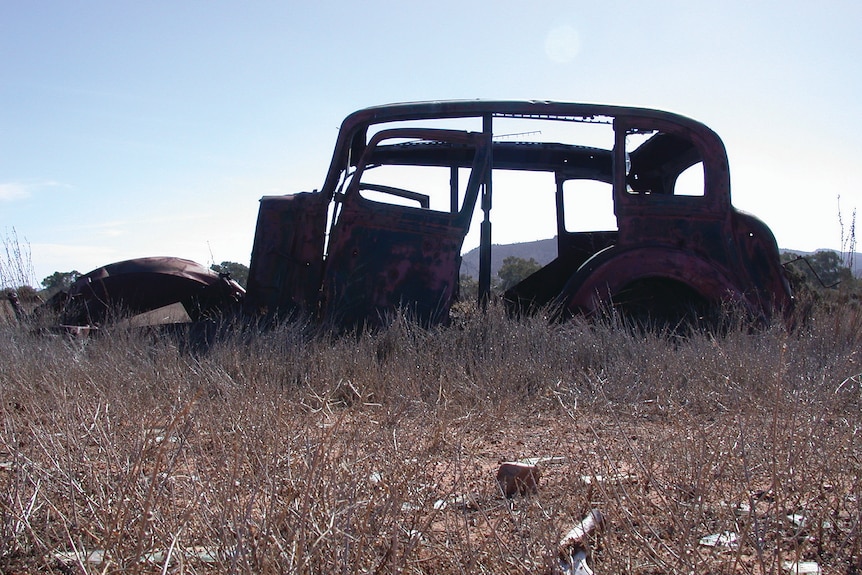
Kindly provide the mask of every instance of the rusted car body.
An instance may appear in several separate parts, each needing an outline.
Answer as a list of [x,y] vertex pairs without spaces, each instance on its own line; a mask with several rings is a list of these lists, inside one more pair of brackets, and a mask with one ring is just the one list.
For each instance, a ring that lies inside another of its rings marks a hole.
[[36,313],[54,312],[61,326],[85,326],[102,324],[114,314],[117,319],[137,316],[178,303],[184,312],[183,320],[197,322],[224,315],[238,309],[244,294],[243,288],[227,277],[192,261],[173,257],[148,257],[108,264],[81,276],[66,290],[60,291],[45,302]]
[[[608,305],[660,314],[683,305],[716,305],[729,300],[758,316],[767,317],[790,306],[792,297],[782,270],[775,238],[763,222],[732,207],[728,161],[723,143],[711,129],[686,117],[651,109],[540,101],[444,101],[388,105],[360,110],[344,119],[325,181],[321,190],[261,199],[244,309],[252,317],[287,316],[299,312],[339,324],[377,323],[401,306],[429,325],[444,321],[458,294],[461,251],[471,224],[480,227],[479,299],[485,301],[491,291],[492,226],[524,226],[524,221],[496,221],[493,210],[495,193],[518,193],[525,206],[543,194],[554,196],[557,255],[553,261],[506,292],[505,298],[521,310],[553,304],[569,313],[592,314]],[[612,205],[613,219],[606,229],[573,229],[568,222],[582,210],[577,200],[592,201],[592,195]],[[501,189],[505,178],[521,171],[542,174],[544,189]]]
[[[61,322],[72,325],[98,325],[117,307],[136,315],[179,302],[192,322],[241,313],[256,322],[302,315],[340,326],[381,324],[395,309],[404,309],[425,325],[444,322],[458,297],[462,249],[471,227],[480,229],[479,301],[486,302],[491,292],[492,227],[533,226],[524,215],[507,222],[493,211],[495,198],[512,197],[526,209],[544,198],[552,208],[543,216],[556,235],[556,255],[549,263],[505,292],[504,298],[514,310],[553,309],[566,314],[592,314],[609,309],[655,318],[674,317],[731,302],[762,319],[789,308],[793,299],[781,266],[774,236],[763,222],[732,207],[727,155],[721,139],[705,125],[676,114],[649,109],[540,101],[474,101],[407,103],[368,108],[349,115],[342,124],[324,186],[318,191],[261,198],[246,292],[232,280],[195,263],[175,258],[144,258],[111,264],[86,274],[42,307],[59,311]],[[596,206],[606,205],[608,218],[591,219]]]

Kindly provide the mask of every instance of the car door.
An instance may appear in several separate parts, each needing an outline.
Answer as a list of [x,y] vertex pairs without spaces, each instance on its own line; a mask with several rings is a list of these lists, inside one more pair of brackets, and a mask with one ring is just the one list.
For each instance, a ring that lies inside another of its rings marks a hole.
[[341,324],[380,324],[395,308],[405,308],[423,323],[438,323],[447,317],[449,308],[457,293],[462,247],[481,186],[486,176],[490,150],[489,134],[435,129],[392,129],[379,132],[371,137],[344,192],[336,195],[336,208],[328,244],[324,281],[324,313],[327,318]]

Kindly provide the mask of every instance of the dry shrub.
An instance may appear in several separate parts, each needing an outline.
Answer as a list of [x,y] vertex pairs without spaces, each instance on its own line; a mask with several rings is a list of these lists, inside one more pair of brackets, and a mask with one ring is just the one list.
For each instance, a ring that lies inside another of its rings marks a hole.
[[[335,335],[300,322],[261,332],[236,328],[201,354],[165,334],[116,327],[86,341],[34,335],[12,327],[1,327],[2,419],[0,426],[0,571],[54,572],[409,573],[550,573],[557,567],[556,544],[562,534],[594,506],[609,518],[591,558],[596,573],[775,573],[786,560],[817,560],[826,572],[855,573],[860,569],[860,367],[860,314],[816,314],[795,332],[776,326],[754,330],[740,323],[719,336],[695,331],[685,335],[622,328],[612,323],[548,322],[542,317],[511,319],[493,304],[485,314],[463,308],[448,326],[424,330],[402,314],[381,330]],[[504,500],[493,479],[499,461],[546,456],[538,495]],[[739,536],[735,548],[699,546],[700,537],[726,530]]]

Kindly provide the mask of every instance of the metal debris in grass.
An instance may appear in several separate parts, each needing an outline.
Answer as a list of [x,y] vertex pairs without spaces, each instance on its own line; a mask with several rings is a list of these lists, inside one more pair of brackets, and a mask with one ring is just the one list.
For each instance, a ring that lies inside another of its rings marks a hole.
[[538,491],[538,484],[541,474],[540,469],[536,466],[518,462],[503,462],[500,466],[497,475],[497,482],[503,494],[508,498],[518,495],[524,495],[533,494]]
[[748,503],[742,503],[733,505],[733,510],[735,515],[740,517],[748,515],[752,513],[752,506]]
[[440,511],[451,507],[464,512],[479,511],[479,495],[475,493],[466,494],[452,495],[445,499],[438,499],[433,506],[435,510]]
[[616,475],[605,476],[598,474],[589,474],[581,475],[580,479],[585,485],[604,484],[637,483],[637,475],[626,473],[614,474]]
[[105,550],[96,550],[90,551],[82,550],[80,551],[64,551],[56,552],[52,555],[61,563],[69,565],[80,564],[101,565],[105,560]]
[[738,546],[738,534],[732,531],[723,531],[725,532],[708,535],[699,540],[699,544],[702,546],[717,548],[724,548],[733,549]]
[[166,441],[170,443],[176,443],[180,440],[175,435],[169,434],[170,430],[167,426],[157,426],[156,427],[152,427],[146,430],[146,436],[151,443],[158,445]]
[[[788,520],[796,529],[800,531],[809,527],[810,515],[804,510],[799,512],[787,515]],[[829,520],[824,520],[818,525],[822,529],[832,529],[832,524]]]
[[783,569],[793,575],[819,575],[822,573],[822,569],[817,562],[810,561],[792,562],[788,561],[783,563]]
[[[177,561],[181,555],[186,559],[198,560],[204,563],[211,564],[218,562],[219,558],[218,550],[207,546],[194,546],[171,551],[157,549],[142,555],[139,560],[145,563],[162,564],[166,562],[173,563]],[[110,562],[105,550],[62,551],[56,552],[52,555],[56,560],[65,565],[87,565],[99,566]]]
[[589,556],[591,539],[600,532],[606,522],[602,513],[597,509],[593,509],[562,538],[559,544],[559,553],[560,569],[563,575],[592,575],[593,572],[587,561]]
[[587,562],[587,555],[585,551],[580,551],[569,559],[561,559],[560,564],[560,569],[563,575],[593,575],[593,571],[589,566]]
[[145,554],[141,557],[141,561],[157,564],[171,563],[175,562],[180,554],[187,559],[195,559],[204,563],[210,564],[217,563],[219,559],[217,550],[204,546],[194,546],[170,552],[172,550],[155,550]]
[[543,457],[532,457],[518,460],[519,463],[536,466],[541,464],[550,465],[561,465],[568,462],[568,458],[564,456],[545,456]]

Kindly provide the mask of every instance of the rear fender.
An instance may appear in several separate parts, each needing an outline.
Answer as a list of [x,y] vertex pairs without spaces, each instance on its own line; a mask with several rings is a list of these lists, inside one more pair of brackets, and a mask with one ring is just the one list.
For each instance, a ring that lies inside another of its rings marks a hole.
[[749,310],[752,306],[722,270],[702,259],[684,251],[662,248],[638,248],[621,251],[612,246],[600,252],[585,262],[569,281],[563,291],[562,306],[574,313],[594,314],[610,301],[613,296],[635,281],[653,278],[669,279],[688,286],[707,301],[717,303],[724,301],[740,302]]

